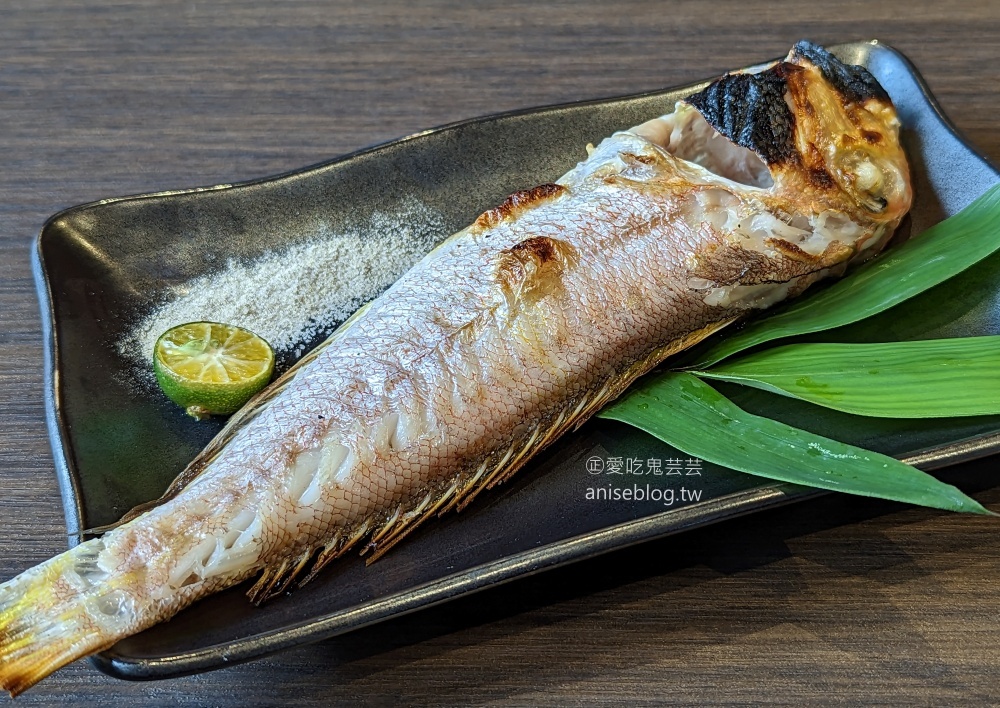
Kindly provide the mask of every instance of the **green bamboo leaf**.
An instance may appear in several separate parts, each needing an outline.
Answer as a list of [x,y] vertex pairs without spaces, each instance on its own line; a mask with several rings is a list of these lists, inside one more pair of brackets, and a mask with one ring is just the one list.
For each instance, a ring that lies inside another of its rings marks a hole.
[[890,249],[831,286],[797,301],[778,313],[758,320],[699,354],[692,367],[704,368],[745,349],[776,339],[830,329],[855,322],[887,309],[950,278],[996,251],[1000,246],[1000,185],[996,185],[959,213],[941,222],[903,244]]
[[981,514],[993,514],[954,487],[893,458],[832,440],[744,411],[692,374],[684,372],[669,372],[645,380],[639,386],[599,413],[599,417],[617,420],[640,428],[689,455],[757,476],[836,491],[905,502],[942,509]]
[[754,352],[734,360],[725,361],[706,370],[693,372],[700,377],[735,382],[808,401],[829,408],[860,415],[893,418],[932,418],[1000,414],[1000,336],[975,337],[868,344],[833,344],[799,343]]

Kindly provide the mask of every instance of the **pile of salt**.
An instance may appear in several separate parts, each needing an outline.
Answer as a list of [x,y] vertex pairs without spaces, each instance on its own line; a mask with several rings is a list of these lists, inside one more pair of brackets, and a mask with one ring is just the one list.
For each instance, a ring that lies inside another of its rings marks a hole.
[[302,355],[305,345],[351,315],[359,307],[380,294],[447,235],[440,214],[413,200],[392,213],[376,212],[363,229],[336,234],[321,226],[312,238],[284,250],[273,252],[251,262],[229,261],[222,270],[195,279],[178,288],[140,322],[117,344],[120,354],[136,363],[142,371],[148,370],[157,337],[171,327],[191,321],[215,321],[243,327],[266,339],[277,352]]

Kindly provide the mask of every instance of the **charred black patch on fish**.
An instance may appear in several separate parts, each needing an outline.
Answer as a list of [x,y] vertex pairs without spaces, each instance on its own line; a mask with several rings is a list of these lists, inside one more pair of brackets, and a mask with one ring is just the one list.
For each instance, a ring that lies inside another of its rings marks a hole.
[[795,155],[795,118],[785,100],[787,70],[796,68],[785,64],[779,64],[759,74],[729,74],[714,82],[700,92],[689,97],[685,100],[698,110],[716,131],[734,143],[754,152],[770,165],[786,162]]
[[502,204],[481,214],[474,223],[474,228],[485,229],[495,227],[503,221],[515,217],[525,209],[562,194],[566,188],[560,185],[550,183],[537,186],[531,189],[518,191],[508,196]]
[[836,182],[825,168],[819,167],[810,167],[808,173],[808,179],[812,184],[825,189],[834,189],[836,186]]
[[890,100],[888,94],[869,71],[861,66],[845,64],[828,51],[806,40],[802,40],[795,45],[792,54],[793,61],[800,58],[805,59],[820,70],[826,80],[838,90],[846,99],[862,103],[872,98],[887,102]]

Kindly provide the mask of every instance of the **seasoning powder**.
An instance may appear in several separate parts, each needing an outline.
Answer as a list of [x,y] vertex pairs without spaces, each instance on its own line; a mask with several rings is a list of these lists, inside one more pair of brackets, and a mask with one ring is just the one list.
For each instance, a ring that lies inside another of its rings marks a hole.
[[440,214],[413,200],[392,213],[376,212],[363,229],[336,234],[321,226],[313,237],[285,250],[269,253],[251,262],[231,260],[220,271],[196,278],[177,289],[117,343],[120,354],[136,363],[140,371],[148,371],[157,338],[170,327],[193,321],[214,321],[243,327],[266,339],[277,352],[300,356],[308,343],[351,315],[358,307],[378,296],[447,235]]

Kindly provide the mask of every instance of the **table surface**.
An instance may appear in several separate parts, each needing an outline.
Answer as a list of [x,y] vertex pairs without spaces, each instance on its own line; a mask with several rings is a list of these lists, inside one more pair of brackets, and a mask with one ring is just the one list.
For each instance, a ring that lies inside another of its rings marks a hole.
[[[948,116],[982,152],[1000,164],[996,48],[1000,43],[1000,3],[827,2],[818,7],[758,2],[601,2],[405,3],[178,1],[53,2],[49,0],[6,0],[0,30],[0,338],[0,579],[64,550],[66,537],[43,413],[41,332],[29,258],[32,239],[48,215],[74,204],[117,195],[238,181],[278,173],[450,121],[510,109],[644,91],[693,81],[779,55],[803,36],[824,44],[875,37],[903,51],[920,68]],[[867,500],[831,496],[615,553],[521,581],[334,640],[209,674],[151,683],[126,683],[102,675],[84,661],[65,668],[23,697],[23,704],[275,705],[496,703],[500,704],[841,702],[943,703],[1000,701],[1000,543],[997,522]],[[985,460],[959,469],[954,479],[986,504],[1000,510],[1000,486],[990,488],[997,461]]]

